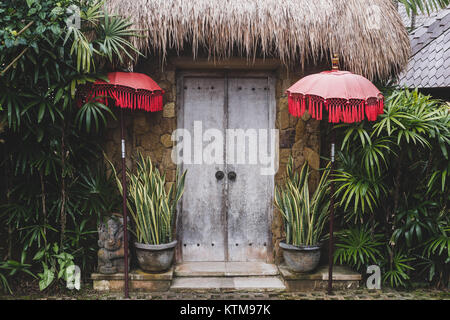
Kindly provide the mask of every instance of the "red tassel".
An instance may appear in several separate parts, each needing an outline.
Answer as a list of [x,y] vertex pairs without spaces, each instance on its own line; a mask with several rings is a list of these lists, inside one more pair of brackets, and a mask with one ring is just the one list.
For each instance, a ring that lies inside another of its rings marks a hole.
[[317,102],[314,100],[312,100],[312,108],[311,117],[314,119],[316,119],[317,109]]
[[322,100],[319,105],[318,114],[318,120],[322,120],[322,112],[324,105],[324,101]]
[[332,123],[333,121],[333,110],[332,105],[329,105],[328,107],[328,111],[329,117],[328,122]]
[[312,117],[312,109],[311,111],[312,102],[310,97],[308,97],[308,103],[307,101],[308,107],[308,111]]
[[349,108],[347,104],[346,104],[342,106],[343,110],[343,114],[344,120],[345,123],[349,123],[350,121],[350,112]]
[[105,91],[105,92],[107,96],[105,99],[105,105],[108,106],[109,102],[108,100],[110,99],[108,99],[109,95],[108,90]]
[[157,110],[158,102],[158,96],[156,95],[152,95],[152,98],[151,109],[153,112]]
[[338,104],[338,109],[336,123],[338,123],[343,117],[343,109],[342,105]]
[[313,100],[312,107],[312,115],[311,115],[313,119],[315,119],[317,115],[317,101]]
[[359,117],[359,121],[362,121],[364,118],[364,109],[363,104],[361,101],[358,105]]
[[332,104],[330,107],[329,105],[329,121],[330,123],[334,123],[334,109]]
[[322,115],[323,107],[325,103],[323,102],[322,101],[319,111],[319,120],[322,120]]
[[319,115],[319,110],[321,102],[319,101],[315,101],[315,119],[317,119],[318,121]]
[[288,109],[290,114],[295,116],[294,111],[293,112],[294,108],[294,100],[292,96],[292,95],[289,94],[288,99]]
[[[123,93],[121,92],[117,93],[119,94],[114,94],[116,99],[116,104],[117,106],[122,107],[123,101]],[[114,92],[114,90],[111,91]]]
[[332,113],[331,121],[332,123],[336,123],[336,113],[337,111],[336,106],[333,102],[333,105],[331,107],[331,115]]
[[306,108],[306,98],[307,97],[303,96],[301,98],[301,112],[300,116],[303,116],[304,112],[305,114]]
[[337,106],[335,103],[333,106],[333,113],[332,122],[335,123],[338,121],[337,116],[338,109],[337,111]]
[[361,104],[360,102],[358,106],[359,110],[359,121],[362,121],[364,118],[364,105],[362,101]]
[[384,99],[380,99],[378,102],[379,104],[379,108],[378,112],[379,114],[383,114],[384,112]]

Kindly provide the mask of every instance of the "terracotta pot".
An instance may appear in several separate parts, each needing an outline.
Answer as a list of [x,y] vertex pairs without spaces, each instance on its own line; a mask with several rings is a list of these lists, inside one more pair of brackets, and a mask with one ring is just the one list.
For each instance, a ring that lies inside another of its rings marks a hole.
[[174,253],[177,242],[176,240],[166,244],[155,245],[151,245],[140,243],[135,242],[136,254],[139,266],[144,271],[152,273],[158,273],[163,272],[169,269],[172,265],[174,257]]
[[296,246],[280,242],[280,248],[282,248],[283,256],[287,266],[289,269],[295,272],[309,272],[314,270],[318,266],[320,259],[321,252],[320,251],[321,246],[320,244],[313,246]]

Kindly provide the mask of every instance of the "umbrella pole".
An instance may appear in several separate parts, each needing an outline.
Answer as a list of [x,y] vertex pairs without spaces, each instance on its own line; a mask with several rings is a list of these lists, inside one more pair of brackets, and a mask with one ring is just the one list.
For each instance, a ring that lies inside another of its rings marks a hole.
[[121,108],[121,121],[120,119],[121,125],[121,149],[122,171],[122,178],[123,212],[123,229],[124,251],[124,295],[127,300],[129,298],[128,277],[128,229],[127,224],[128,220],[127,215],[127,208],[126,197],[127,193],[126,176],[125,150],[125,144],[124,123],[123,108]]
[[[333,259],[334,239],[333,235],[334,213],[334,183],[331,179],[330,190],[330,208],[329,231],[330,236],[329,239],[329,255],[328,259],[329,261],[328,284],[328,294],[332,294],[333,269]],[[335,131],[332,126],[331,139],[331,150],[330,154],[331,158],[330,175],[333,173],[335,158]]]

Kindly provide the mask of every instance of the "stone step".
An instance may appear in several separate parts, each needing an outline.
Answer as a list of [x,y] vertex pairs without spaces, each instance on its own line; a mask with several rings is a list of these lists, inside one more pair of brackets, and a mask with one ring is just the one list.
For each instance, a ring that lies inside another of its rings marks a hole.
[[177,277],[234,277],[257,276],[263,277],[268,276],[277,276],[279,273],[277,266],[273,264],[258,262],[186,262],[178,265],[175,268],[174,275]]
[[[297,273],[290,271],[284,264],[279,266],[280,272],[288,291],[301,291],[324,290],[328,287],[328,266],[326,265],[319,266],[316,270],[310,273]],[[361,274],[353,271],[347,267],[337,265],[333,267],[333,288],[336,289],[342,290],[358,288],[362,279]]]
[[266,276],[262,277],[252,276],[245,276],[243,277],[184,277],[174,278],[171,285],[170,290],[179,291],[190,291],[194,290],[207,291],[240,291],[273,292],[278,292],[287,290],[285,286],[279,277],[273,276]]
[[[143,272],[142,270],[132,270],[129,274],[129,287],[130,291],[141,290],[150,292],[155,291],[165,291],[169,290],[173,276],[173,267],[167,271],[162,273],[155,273],[155,274]],[[94,290],[103,291],[114,291],[123,290],[124,286],[124,273],[108,274],[92,273],[91,278],[93,281],[93,286]]]

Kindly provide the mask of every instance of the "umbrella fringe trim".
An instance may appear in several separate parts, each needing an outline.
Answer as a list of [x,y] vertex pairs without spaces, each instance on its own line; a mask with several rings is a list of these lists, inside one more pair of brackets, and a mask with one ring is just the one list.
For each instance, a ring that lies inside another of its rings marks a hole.
[[382,96],[378,98],[369,98],[365,100],[357,99],[343,99],[337,98],[325,99],[319,96],[311,95],[293,94],[289,94],[288,99],[288,108],[290,114],[297,117],[302,117],[306,110],[314,120],[322,120],[324,107],[328,114],[328,122],[333,123],[337,123],[341,122],[348,123],[359,122],[365,119],[369,121],[375,121],[378,115],[383,114],[384,110],[384,100]]
[[116,106],[122,108],[126,108],[134,110],[143,110],[152,112],[161,111],[163,108],[163,90],[151,92],[147,90],[132,89],[120,86],[111,87],[99,85],[96,85],[95,88],[90,88],[85,91],[77,101],[78,107],[81,107],[84,102],[91,100],[102,103],[107,106],[109,105],[109,101],[110,99],[114,100]]

